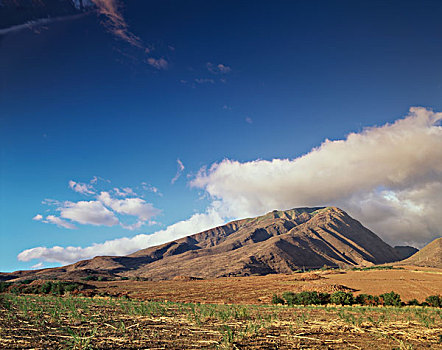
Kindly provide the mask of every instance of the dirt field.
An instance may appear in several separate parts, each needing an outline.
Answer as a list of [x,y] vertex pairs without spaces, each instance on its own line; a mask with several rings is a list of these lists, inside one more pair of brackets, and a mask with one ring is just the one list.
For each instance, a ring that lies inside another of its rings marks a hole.
[[123,299],[41,296],[18,296],[3,293],[0,297],[0,348],[67,349],[188,349],[194,348],[215,349],[391,349],[442,349],[442,332],[441,309],[409,307],[396,308],[392,307],[297,307],[275,306],[220,305],[147,302]]
[[178,280],[154,282],[124,281],[92,282],[98,289],[112,294],[127,293],[132,297],[144,300],[165,300],[179,302],[217,303],[226,304],[270,304],[273,293],[280,294],[285,291],[298,292],[308,290],[313,290],[332,293],[337,290],[352,291],[356,294],[363,293],[377,295],[392,291],[400,294],[403,300],[407,301],[415,298],[421,302],[429,295],[442,294],[442,269],[405,267],[401,269],[360,271],[321,271],[288,275],[276,275],[224,278],[201,280]]
[[297,292],[311,290],[331,293],[339,290],[378,295],[393,290],[401,295],[403,302],[415,298],[422,302],[428,295],[436,295],[442,293],[442,270],[408,267],[404,269],[357,271],[320,271],[283,275],[192,280],[188,278],[160,282],[130,281],[86,282],[96,286],[93,294],[109,294],[114,296],[88,298],[84,297],[0,294],[0,348],[45,349],[189,349],[193,348],[214,349],[423,349],[442,349],[442,309],[426,307],[312,306],[296,306],[270,305],[273,293],[281,294],[285,291]]

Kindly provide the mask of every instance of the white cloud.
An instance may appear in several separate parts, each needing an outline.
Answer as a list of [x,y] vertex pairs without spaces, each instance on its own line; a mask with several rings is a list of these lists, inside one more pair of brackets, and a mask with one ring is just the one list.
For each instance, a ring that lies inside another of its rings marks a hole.
[[120,188],[115,188],[113,189],[116,195],[122,197],[133,196],[137,196],[137,195],[133,190],[133,189],[129,187],[124,187],[126,188],[118,189]]
[[245,120],[248,124],[252,124],[253,122],[252,118],[248,117],[246,117]]
[[[23,251],[18,256],[19,260],[26,261],[37,259],[64,264],[99,255],[125,255],[144,248],[173,240],[223,224],[228,219],[259,215],[274,209],[283,209],[304,206],[335,205],[342,208],[391,243],[423,245],[435,237],[442,235],[442,217],[439,212],[442,205],[442,129],[440,125],[442,114],[421,108],[411,108],[410,115],[391,124],[368,128],[359,133],[351,133],[344,140],[326,141],[321,145],[305,155],[294,159],[259,160],[242,163],[228,159],[212,165],[208,170],[203,168],[190,185],[204,189],[213,200],[207,212],[193,216],[150,235],[142,234],[129,238],[125,237],[86,247],[37,247]],[[178,161],[179,174],[185,166]]]
[[39,269],[43,267],[45,265],[41,262],[37,263],[30,267],[33,269]]
[[151,192],[156,194],[160,196],[164,196],[163,195],[158,188],[149,184],[145,182],[142,182],[141,185],[143,190]]
[[231,72],[231,67],[228,66],[223,64],[218,64],[216,65],[209,62],[206,65],[207,69],[212,73],[217,74],[226,74]]
[[193,80],[198,84],[205,84],[210,83],[208,84],[213,84],[216,82],[212,79],[208,78],[197,78]]
[[[69,187],[79,193],[90,195],[94,195],[95,200],[74,202],[68,201],[61,201],[50,199],[46,199],[41,203],[56,207],[56,211],[60,213],[60,217],[53,215],[48,215],[44,221],[43,216],[39,214],[34,217],[33,220],[56,224],[61,227],[70,228],[77,228],[70,222],[63,219],[65,219],[82,224],[89,224],[99,226],[114,226],[119,224],[125,229],[133,230],[139,228],[145,224],[152,224],[151,218],[161,213],[161,210],[155,208],[152,203],[148,203],[143,199],[139,197],[131,187],[124,187],[120,188],[116,187],[111,191],[102,191],[98,195],[92,185],[97,185],[99,180],[109,183],[110,181],[94,176],[89,184],[69,181]],[[130,224],[120,221],[116,214],[133,216],[137,217],[137,222]],[[147,188],[152,192],[158,192],[157,188],[142,186]],[[114,198],[111,193],[118,197],[129,197],[122,199]]]
[[98,226],[100,225],[109,226],[113,226],[119,224],[119,221],[113,212],[104,207],[100,201],[86,201],[72,202],[66,201],[62,207],[58,208],[60,212],[61,217],[77,222],[81,224],[89,224]]
[[132,198],[118,199],[112,198],[108,192],[101,192],[97,199],[105,205],[120,214],[132,215],[138,217],[141,221],[145,221],[149,219],[154,216],[158,215],[161,211],[155,208],[152,204],[147,202],[140,198]]
[[86,259],[101,255],[126,255],[144,248],[168,242],[172,240],[203,231],[210,228],[222,225],[225,221],[212,206],[204,213],[195,214],[186,220],[178,222],[152,234],[140,234],[130,238],[125,237],[86,247],[63,247],[57,246],[49,248],[45,247],[38,247],[29,249],[22,252],[17,256],[20,261],[29,261],[34,259],[38,259],[50,262],[57,262],[63,264],[73,263],[79,260]]
[[[83,183],[78,183],[72,180],[70,180],[69,183],[69,187],[76,192],[86,195],[91,195],[96,194],[94,193],[92,185]],[[94,179],[90,180],[92,181],[96,180]]]
[[334,205],[340,206],[390,242],[405,242],[421,245],[442,234],[442,217],[435,212],[442,206],[442,128],[440,124],[442,115],[423,108],[410,108],[410,115],[391,124],[368,128],[359,133],[350,133],[345,140],[326,141],[319,147],[297,159],[286,159],[260,160],[242,163],[228,159],[213,165],[208,171],[202,170],[192,182],[192,186],[205,189],[212,198],[221,201],[220,209],[225,217],[241,217],[258,215],[270,210],[301,206]]
[[148,64],[159,70],[166,70],[168,67],[168,62],[163,58],[156,59],[152,57],[149,57],[147,60]]
[[60,218],[53,215],[48,215],[45,220],[42,220],[42,222],[47,223],[49,223],[57,225],[59,227],[61,227],[69,229],[76,229],[76,226]]
[[172,178],[171,183],[174,184],[178,179],[181,175],[185,168],[185,167],[181,160],[179,159],[177,159],[177,172],[173,179]]

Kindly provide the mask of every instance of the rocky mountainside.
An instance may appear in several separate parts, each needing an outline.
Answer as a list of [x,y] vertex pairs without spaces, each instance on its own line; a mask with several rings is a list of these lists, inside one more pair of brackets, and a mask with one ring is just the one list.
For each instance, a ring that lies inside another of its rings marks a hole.
[[425,267],[429,267],[442,268],[442,237],[436,239],[427,245],[416,253],[410,257],[400,262],[400,264],[405,265],[412,265]]
[[282,211],[273,211],[262,216],[240,220],[161,245],[144,249],[127,256],[119,257],[104,256],[78,262],[64,267],[31,271],[16,272],[0,278],[5,279],[22,277],[27,278],[76,278],[93,274],[100,276],[141,277],[155,280],[175,278],[179,276],[189,276],[203,278],[233,276],[262,275],[276,273],[290,273],[299,269],[319,268],[325,265],[330,267],[380,264],[401,260],[396,251],[363,225],[338,208],[301,208]]
[[401,260],[405,259],[411,256],[420,250],[417,249],[417,248],[409,246],[395,246],[394,248],[400,259]]

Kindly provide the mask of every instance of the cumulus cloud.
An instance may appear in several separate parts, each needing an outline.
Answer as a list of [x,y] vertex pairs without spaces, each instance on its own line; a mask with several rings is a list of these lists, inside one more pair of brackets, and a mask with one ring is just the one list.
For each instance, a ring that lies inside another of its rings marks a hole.
[[121,189],[119,188],[115,188],[113,189],[116,195],[120,197],[134,196],[138,196],[137,195],[132,188],[128,187],[126,187]]
[[178,179],[181,175],[185,168],[184,165],[180,159],[177,159],[177,172],[173,179],[172,177],[171,183],[174,184]]
[[78,183],[72,180],[70,180],[69,183],[69,187],[76,192],[81,193],[79,194],[90,195],[95,194],[95,193],[91,184],[82,183]]
[[[302,206],[334,205],[340,207],[392,244],[409,244],[421,246],[438,236],[442,236],[442,217],[439,212],[442,205],[442,113],[435,113],[424,108],[411,108],[409,115],[391,124],[367,128],[359,133],[351,133],[344,140],[326,141],[305,155],[292,159],[259,160],[247,162],[240,162],[227,159],[201,170],[191,182],[191,186],[205,190],[212,200],[208,210],[150,235],[142,234],[130,238],[126,237],[84,247],[38,247],[22,251],[17,258],[23,261],[37,259],[65,264],[99,255],[125,255],[144,248],[173,240],[220,225],[232,219],[259,215],[274,209],[284,209]],[[184,170],[184,165],[178,160],[178,175]],[[113,202],[105,197],[102,202]]]
[[48,215],[45,219],[42,215],[38,214],[32,218],[34,219],[32,220],[39,221],[45,223],[55,224],[59,227],[61,227],[69,229],[76,229],[76,226],[73,224],[53,215]]
[[151,204],[140,198],[132,198],[118,199],[112,198],[108,192],[103,191],[97,198],[102,203],[116,212],[122,214],[130,215],[138,217],[142,221],[148,220],[152,217],[158,215],[161,211],[157,209]]
[[211,207],[204,213],[199,213],[192,215],[189,219],[178,222],[152,234],[140,234],[130,238],[126,237],[107,241],[103,243],[96,244],[86,247],[65,247],[55,246],[50,248],[44,247],[38,247],[29,249],[22,252],[17,256],[20,261],[29,261],[34,259],[38,259],[50,262],[55,262],[63,264],[73,263],[79,260],[86,259],[101,255],[126,255],[141,249],[151,246],[160,244],[218,226],[225,222],[215,208]]
[[226,74],[231,72],[231,67],[228,66],[223,64],[215,64],[208,62],[206,65],[207,68],[211,73],[216,74]]
[[[34,216],[33,220],[38,221],[55,224],[60,227],[69,228],[76,228],[73,223],[77,223],[85,225],[106,226],[112,226],[119,225],[126,229],[133,230],[137,229],[146,224],[156,223],[150,219],[162,212],[143,199],[139,197],[131,187],[124,187],[120,188],[116,187],[109,191],[97,191],[94,186],[98,187],[98,180],[103,180],[107,185],[109,181],[94,176],[89,183],[82,183],[71,180],[68,185],[72,190],[83,195],[92,196],[93,194],[94,200],[73,202],[71,201],[60,201],[52,199],[46,199],[41,203],[56,207],[55,211],[59,213],[59,216],[53,215],[48,215],[45,220],[41,214]],[[127,216],[134,216],[137,220],[134,224],[126,223],[121,219],[117,215],[122,217]],[[158,191],[154,186],[147,187],[151,192]]]
[[301,206],[332,205],[340,206],[390,242],[402,242],[421,245],[442,234],[442,217],[435,213],[442,204],[442,129],[440,125],[442,115],[423,108],[411,108],[408,116],[391,124],[367,128],[359,133],[351,133],[344,140],[326,141],[306,155],[293,159],[260,160],[243,163],[228,159],[212,165],[208,170],[202,170],[192,182],[193,187],[205,189],[210,196],[220,202],[223,217],[240,217],[257,215],[276,208],[280,209]]
[[101,225],[108,226],[113,226],[119,224],[119,221],[113,212],[112,212],[105,207],[103,205],[100,201],[84,201],[74,202],[66,201],[62,207],[58,208],[60,212],[61,217],[77,222],[81,224],[89,224],[97,226]]
[[158,59],[151,57],[150,56],[147,60],[148,64],[159,70],[166,70],[168,67],[168,62],[163,58],[158,58]]

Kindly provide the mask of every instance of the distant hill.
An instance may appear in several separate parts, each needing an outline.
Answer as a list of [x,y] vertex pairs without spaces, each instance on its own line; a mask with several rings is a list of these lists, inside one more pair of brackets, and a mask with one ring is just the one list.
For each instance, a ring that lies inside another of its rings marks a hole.
[[395,246],[394,249],[398,255],[400,259],[401,260],[405,259],[413,255],[414,254],[419,251],[417,248],[409,246]]
[[127,256],[119,257],[104,256],[78,262],[64,267],[31,271],[26,271],[4,274],[0,278],[5,279],[22,277],[27,278],[77,278],[93,274],[99,276],[139,277],[155,280],[176,278],[180,276],[203,278],[234,276],[263,275],[277,273],[290,273],[299,269],[319,268],[325,265],[330,267],[380,264],[400,260],[397,251],[382,240],[375,234],[343,211],[335,207],[321,208],[300,208],[283,211],[273,211],[259,217],[240,220],[161,245],[144,249]]
[[400,264],[405,265],[412,265],[424,267],[429,267],[442,268],[442,237],[436,239],[427,245],[419,251],[407,259],[400,262]]

